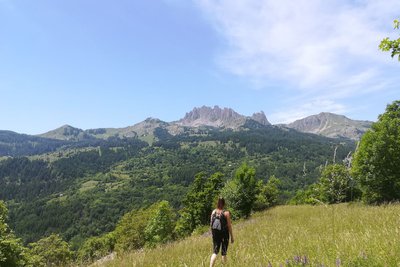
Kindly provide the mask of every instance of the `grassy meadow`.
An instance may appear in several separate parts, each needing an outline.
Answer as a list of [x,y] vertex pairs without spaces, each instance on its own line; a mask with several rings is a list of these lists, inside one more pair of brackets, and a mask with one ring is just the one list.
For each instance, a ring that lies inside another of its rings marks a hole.
[[[250,219],[234,224],[235,243],[230,245],[228,252],[228,263],[224,266],[369,266],[400,266],[400,205],[372,206],[366,206],[359,204],[341,204],[328,206],[280,206],[265,212],[254,214]],[[124,254],[111,261],[96,266],[105,267],[142,266],[209,266],[209,258],[211,254],[211,237],[207,233],[200,236],[195,236],[154,249],[150,249]],[[216,266],[221,266],[221,261],[219,256]]]

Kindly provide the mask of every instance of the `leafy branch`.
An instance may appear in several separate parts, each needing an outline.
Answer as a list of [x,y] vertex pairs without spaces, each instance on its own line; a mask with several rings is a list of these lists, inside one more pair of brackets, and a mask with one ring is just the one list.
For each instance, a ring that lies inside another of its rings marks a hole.
[[[379,46],[379,49],[386,52],[390,51],[391,52],[391,56],[392,58],[396,56],[398,56],[398,60],[400,61],[400,38],[393,40],[389,39],[389,37],[385,37],[381,42]],[[399,29],[400,27],[400,21],[398,20],[394,20],[394,29]]]

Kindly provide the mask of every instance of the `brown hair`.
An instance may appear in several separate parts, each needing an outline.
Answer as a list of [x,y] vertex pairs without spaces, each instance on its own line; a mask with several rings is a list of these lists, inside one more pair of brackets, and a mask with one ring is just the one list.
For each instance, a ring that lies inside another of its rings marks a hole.
[[224,198],[220,197],[217,202],[217,208],[221,210],[223,209],[225,205],[225,201]]

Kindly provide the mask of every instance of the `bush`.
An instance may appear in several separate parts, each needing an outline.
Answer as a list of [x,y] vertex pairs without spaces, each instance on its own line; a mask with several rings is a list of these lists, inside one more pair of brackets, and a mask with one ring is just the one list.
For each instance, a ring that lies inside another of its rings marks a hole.
[[111,253],[114,249],[116,240],[113,233],[109,233],[99,237],[92,237],[86,240],[79,250],[78,253],[78,260],[83,263],[84,262],[91,262],[101,258]]
[[69,247],[68,243],[62,240],[60,236],[56,234],[51,234],[49,237],[43,238],[38,241],[34,243],[29,244],[32,261],[34,266],[63,266],[68,264],[72,259],[73,254]]
[[150,209],[143,209],[139,210],[136,210],[126,213],[118,223],[114,232],[116,240],[115,249],[118,251],[124,251],[142,248],[145,244],[145,236],[144,231],[151,216],[151,212]]
[[8,218],[8,211],[3,201],[0,201],[0,266],[6,266],[10,267],[19,266],[25,266],[28,262],[28,258],[26,255],[26,249],[21,245],[20,239],[16,238],[14,234],[10,229],[6,222]]
[[324,203],[320,200],[322,199],[319,185],[317,184],[312,184],[305,189],[297,191],[295,196],[290,200],[288,204],[293,205],[300,205],[304,204],[313,205],[321,204]]
[[172,234],[174,227],[174,215],[172,209],[167,201],[163,201],[154,204],[146,209],[136,210],[130,212],[124,215],[122,219],[118,223],[114,233],[116,243],[114,248],[118,251],[124,251],[143,248],[145,245],[154,246],[157,244],[166,242],[172,240],[173,236]]
[[157,244],[161,244],[165,243],[174,239],[173,231],[174,229],[175,216],[174,212],[172,208],[167,201],[161,201],[155,208],[155,212],[144,230],[145,233],[146,245],[152,247],[156,246]]
[[258,186],[260,191],[255,201],[253,209],[257,211],[263,210],[274,206],[278,204],[278,200],[280,192],[278,188],[281,182],[275,176],[271,176],[265,185],[262,181],[259,181],[259,185]]
[[326,166],[321,175],[319,183],[320,194],[323,201],[331,204],[336,203],[347,202],[351,201],[354,196],[355,189],[355,185],[351,176],[349,169],[345,166],[341,164],[333,164]]

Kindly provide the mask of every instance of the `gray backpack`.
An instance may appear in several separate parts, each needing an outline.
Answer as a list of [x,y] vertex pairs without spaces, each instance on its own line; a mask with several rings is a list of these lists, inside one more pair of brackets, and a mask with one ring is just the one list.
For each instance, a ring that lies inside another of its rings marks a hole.
[[222,211],[221,213],[214,212],[212,217],[211,226],[212,230],[216,230],[221,231],[225,230],[227,227],[227,222],[224,213],[226,211]]

